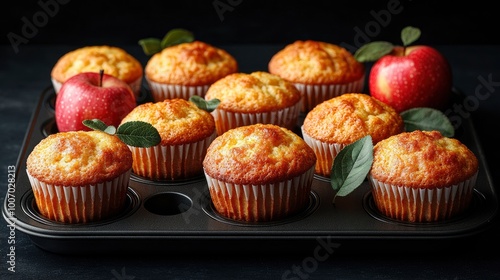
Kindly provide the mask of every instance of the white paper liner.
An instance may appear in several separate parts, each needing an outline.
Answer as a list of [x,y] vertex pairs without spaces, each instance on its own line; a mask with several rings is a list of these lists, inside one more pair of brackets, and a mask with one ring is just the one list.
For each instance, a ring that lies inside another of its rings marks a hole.
[[304,140],[313,150],[316,155],[317,159],[315,173],[322,176],[326,177],[330,177],[331,170],[334,160],[337,155],[347,144],[329,143],[325,143],[318,140],[309,136],[303,129],[303,125],[301,127],[302,136]]
[[236,184],[220,181],[212,177],[205,173],[212,202],[216,211],[224,217],[238,221],[255,222],[259,222],[274,221],[288,216],[303,210],[309,202],[309,195],[314,173],[314,167],[313,167],[303,174],[286,181],[270,184],[259,185],[243,184]]
[[351,83],[341,84],[313,85],[298,83],[293,83],[302,94],[302,105],[301,112],[308,112],[314,108],[314,107],[322,102],[345,93],[358,93],[362,92],[364,85],[365,75],[360,79]]
[[[137,98],[140,94],[140,92],[142,84],[142,76],[133,82],[129,83],[129,85]],[[61,87],[62,87],[62,83],[58,81],[53,78],[51,78],[51,80],[54,90],[56,94],[59,92]]]
[[204,97],[210,86],[211,85],[194,86],[190,86],[160,83],[152,81],[146,78],[149,87],[153,98],[155,102],[162,101],[166,99],[181,98],[187,100],[192,96],[195,95],[202,97]]
[[211,112],[214,118],[218,135],[220,135],[229,130],[237,127],[255,124],[257,123],[268,124],[272,124],[284,127],[291,130],[294,129],[300,114],[301,102],[299,102],[292,106],[284,108],[276,111],[256,113],[251,113],[231,112],[218,108]]
[[74,186],[67,186],[48,184],[39,180],[27,173],[34,195],[37,207],[41,215],[51,220],[66,223],[86,223],[101,220],[116,215],[121,212],[124,208],[131,170],[130,170],[112,180],[92,185]]
[[202,175],[203,171],[202,163],[208,147],[217,135],[215,130],[212,135],[204,139],[197,142],[178,145],[165,145],[167,146],[158,145],[146,148],[129,146],[133,157],[133,172],[138,175],[153,180],[172,180],[190,178]]
[[385,216],[398,220],[410,222],[432,222],[439,221],[451,218],[463,212],[470,204],[477,177],[477,171],[472,177],[458,184],[446,187],[432,189],[422,188],[414,188],[383,183],[375,179],[370,175],[367,176],[371,186],[373,195],[373,199],[378,210]]

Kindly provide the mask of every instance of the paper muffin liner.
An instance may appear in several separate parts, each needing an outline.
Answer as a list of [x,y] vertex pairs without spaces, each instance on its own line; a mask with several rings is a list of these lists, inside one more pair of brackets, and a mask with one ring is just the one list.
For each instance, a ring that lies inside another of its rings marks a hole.
[[362,92],[364,85],[365,75],[360,79],[351,83],[339,84],[331,84],[317,85],[297,83],[293,83],[302,94],[302,105],[301,112],[308,112],[314,108],[317,105],[323,102],[332,98],[340,95],[344,93],[351,93]]
[[316,174],[326,177],[330,177],[331,170],[334,160],[337,155],[347,144],[329,143],[325,143],[313,138],[309,135],[303,130],[303,126],[301,126],[302,136],[304,140],[313,150],[316,155],[317,161],[315,171]]
[[229,130],[237,127],[255,124],[257,123],[268,124],[272,124],[284,127],[288,129],[293,130],[297,123],[298,118],[300,114],[301,102],[299,102],[294,105],[276,111],[256,113],[250,113],[232,112],[221,109],[218,108],[211,112],[214,118],[218,135],[220,135]]
[[445,187],[428,189],[429,188],[414,188],[388,184],[377,180],[369,175],[367,176],[371,186],[374,202],[379,212],[388,217],[396,220],[408,222],[433,222],[440,221],[452,218],[465,211],[471,203],[473,192],[477,177],[477,171],[472,177],[458,184]]
[[[134,81],[127,84],[130,86],[134,93],[137,98],[140,94],[140,92],[142,84],[142,76],[140,77]],[[63,83],[62,83],[58,81],[53,78],[51,78],[51,80],[54,90],[56,94],[59,93],[60,89],[61,88]]]
[[155,102],[162,101],[166,99],[181,98],[187,100],[192,96],[195,95],[202,97],[204,97],[210,86],[211,85],[191,86],[168,84],[160,83],[152,81],[146,78],[152,96]]
[[211,200],[216,211],[222,216],[229,219],[246,222],[265,222],[274,221],[288,217],[305,209],[309,202],[309,198],[314,171],[314,166],[306,172],[286,181],[269,184],[256,185],[250,184],[234,184],[218,180],[205,173]]
[[158,145],[146,148],[129,146],[133,157],[133,164],[132,168],[134,173],[145,178],[152,180],[173,180],[190,178],[203,175],[203,170],[202,163],[208,147],[216,136],[215,130],[212,135],[204,139],[196,142],[178,145],[165,145],[167,146]]
[[74,186],[68,186],[48,184],[39,180],[27,173],[33,192],[37,208],[41,215],[51,220],[64,223],[85,223],[103,220],[118,214],[124,209],[131,170],[129,170],[112,180],[90,185]]

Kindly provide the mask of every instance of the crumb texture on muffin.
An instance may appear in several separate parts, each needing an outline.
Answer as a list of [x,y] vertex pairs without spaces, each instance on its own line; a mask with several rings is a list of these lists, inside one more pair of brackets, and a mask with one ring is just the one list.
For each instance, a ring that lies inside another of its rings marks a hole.
[[39,142],[27,158],[27,170],[30,175],[43,182],[49,184],[76,186],[94,184],[110,180],[126,172],[132,168],[132,155],[127,145],[116,137],[100,131],[73,131],[69,132],[62,132],[50,135]]
[[374,146],[374,158],[372,167],[370,173],[372,177],[379,181],[394,185],[398,185],[419,188],[432,188],[450,186],[466,180],[473,176],[478,170],[478,160],[471,150],[457,139],[445,137],[438,131],[423,131],[418,130],[411,132],[405,132],[388,138],[378,143]]
[[243,112],[250,113],[267,112],[281,109],[295,105],[301,100],[301,94],[294,85],[278,76],[262,71],[257,71],[249,74],[243,73],[236,73],[228,75],[212,84],[204,97],[208,100],[216,98],[222,101],[217,107],[227,111],[236,112]]
[[160,52],[153,55],[146,64],[145,71],[147,79],[154,82],[190,86],[194,86],[210,84],[227,75],[236,72],[238,68],[235,58],[226,51],[203,42],[198,41],[185,43],[165,48]]
[[309,170],[316,163],[316,156],[310,147],[296,134],[285,128],[269,124],[253,124],[255,125],[244,126],[229,130],[215,139],[209,147],[203,163],[206,173],[212,177],[222,181],[238,184],[264,184],[283,181],[300,175]]
[[51,72],[51,77],[62,84],[69,78],[77,74],[84,72],[98,72],[102,69],[105,73],[118,78],[129,84],[134,82],[141,78],[143,74],[143,68],[141,64],[138,60],[121,48],[113,46],[104,45],[100,46],[88,46],[76,49],[63,55],[55,64]]
[[349,144],[367,135],[371,135],[373,142],[376,143],[383,139],[403,131],[404,125],[402,118],[395,110],[388,105],[366,94],[360,93],[347,93],[320,103],[307,114],[304,120],[303,129],[309,136],[325,143],[330,143]]
[[158,130],[161,137],[161,145],[176,145],[196,142],[204,139],[212,135],[215,130],[215,122],[211,114],[199,108],[193,103],[184,99],[177,98],[156,102],[150,102],[139,105],[132,110],[122,121],[122,123],[133,121],[143,121],[149,123]]
[[364,65],[356,60],[352,54],[344,48],[337,45],[325,42],[309,40],[304,41],[298,40],[286,46],[272,57],[268,65],[269,72],[280,76],[285,79],[295,83],[312,84],[341,84],[354,82],[364,77],[365,71]]

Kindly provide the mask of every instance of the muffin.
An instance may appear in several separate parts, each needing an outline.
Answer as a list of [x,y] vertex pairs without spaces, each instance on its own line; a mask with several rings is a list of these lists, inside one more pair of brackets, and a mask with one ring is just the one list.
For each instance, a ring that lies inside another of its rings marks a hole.
[[217,132],[220,135],[228,130],[236,127],[258,123],[275,124],[292,130],[296,126],[300,111],[301,94],[294,85],[276,75],[260,71],[248,74],[244,73],[236,73],[228,75],[212,84],[205,95],[205,100],[210,100],[216,98],[220,100],[220,104],[212,113],[215,119]]
[[125,208],[126,196],[132,164],[132,155],[128,147],[115,136],[99,131],[72,131],[52,134],[40,141],[28,156],[26,170],[33,192],[37,208],[41,215],[51,220],[64,223],[86,223],[106,219],[118,214]]
[[145,68],[145,78],[149,86],[153,99],[157,102],[165,99],[180,98],[188,100],[190,96],[197,95],[203,97],[211,84],[225,76],[237,72],[238,66],[234,57],[224,50],[200,41],[195,41],[184,43],[165,48],[160,52],[153,55],[149,60]]
[[309,112],[307,113],[301,128],[303,138],[314,150],[318,159],[316,167],[315,173],[322,176],[329,177],[334,160],[336,156],[345,146],[354,142],[367,135],[371,135],[374,145],[381,140],[404,131],[404,123],[402,117],[390,106],[366,94],[360,93],[346,93],[330,99],[319,104]]
[[413,223],[418,222],[434,222],[441,221],[455,217],[466,210],[471,203],[478,171],[478,161],[473,152],[457,139],[444,137],[437,131],[423,131],[418,130],[411,132],[406,132],[393,136],[381,141],[374,146],[373,163],[368,176],[372,191],[374,203],[377,209],[384,215],[395,220]]
[[174,98],[156,102],[150,102],[139,105],[123,119],[122,123],[133,121],[141,121],[149,123],[158,130],[161,138],[160,144],[152,147],[136,147],[130,146],[133,156],[133,173],[151,180],[170,180],[185,179],[203,175],[202,162],[208,146],[216,136],[215,123],[212,115],[208,112],[198,108],[194,103],[180,98]]
[[277,53],[273,55],[268,65],[268,71],[273,74],[277,75],[293,83],[303,95],[303,103],[301,111],[306,113],[316,106],[317,104],[346,92],[362,92],[364,86],[365,72],[364,64],[357,61],[351,53],[344,48],[337,45],[324,42],[309,40],[304,41],[298,40],[288,45]]
[[204,170],[213,207],[222,217],[243,222],[263,222],[274,221],[288,217],[306,208],[309,202],[309,198],[316,160],[315,154],[300,136],[285,128],[270,124],[255,124],[231,129],[216,138],[209,147],[203,163]]
[[116,77],[125,82],[130,86],[137,96],[140,92],[143,75],[143,68],[140,62],[124,50],[118,47],[102,45],[100,46],[88,46],[76,49],[63,55],[56,63],[52,69],[51,74],[51,79],[55,92],[58,93],[62,84],[68,79],[76,74],[84,72],[98,72],[102,69],[104,73]]

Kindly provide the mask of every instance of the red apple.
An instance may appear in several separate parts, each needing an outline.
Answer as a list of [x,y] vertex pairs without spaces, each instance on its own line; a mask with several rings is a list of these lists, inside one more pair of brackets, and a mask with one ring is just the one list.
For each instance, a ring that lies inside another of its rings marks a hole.
[[85,72],[76,75],[64,82],[56,96],[55,109],[55,118],[58,130],[61,131],[90,130],[91,129],[82,124],[83,120],[90,119],[99,119],[108,125],[112,125],[118,127],[121,121],[132,109],[136,107],[136,101],[134,93],[128,84],[113,76],[101,73]]
[[[407,46],[420,37],[420,31],[418,28],[408,27],[402,30],[402,39],[405,46],[395,46],[386,42],[374,42],[367,48],[359,52],[358,57],[370,57],[374,63],[370,71],[368,85],[370,95],[393,107],[396,111],[401,112],[411,108],[420,107],[428,107],[438,109],[444,109],[448,104],[451,98],[452,88],[452,72],[447,60],[440,52],[431,46],[421,45]],[[379,57],[367,55],[370,47],[378,52]]]

